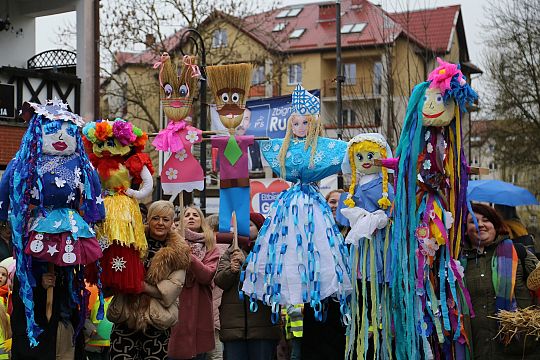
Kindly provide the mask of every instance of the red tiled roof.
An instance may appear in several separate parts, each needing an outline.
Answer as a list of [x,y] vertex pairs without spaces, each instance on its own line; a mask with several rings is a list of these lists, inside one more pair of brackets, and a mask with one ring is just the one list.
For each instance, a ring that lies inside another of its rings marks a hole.
[[405,29],[404,30],[414,36],[426,47],[436,52],[449,52],[454,29],[457,23],[460,12],[460,5],[454,5],[452,6],[442,7],[399,13],[388,14]]
[[[341,7],[342,12],[341,25],[365,23],[365,28],[359,33],[341,33],[342,47],[374,46],[393,42],[400,35],[406,36],[420,46],[436,52],[445,52],[449,50],[449,46],[460,11],[460,5],[414,11],[410,12],[389,14],[380,7],[365,0],[342,0]],[[335,13],[335,2],[328,2],[289,6],[266,12],[246,17],[243,21],[238,22],[226,14],[213,14],[207,21],[219,17],[236,26],[268,49],[283,52],[300,52],[335,48],[336,44]],[[151,64],[159,59],[153,51],[145,51],[140,53],[129,53],[121,52],[117,54],[118,65],[128,64]],[[179,45],[183,29],[166,40],[166,47],[170,52]],[[298,16],[281,18],[276,17],[282,10],[302,7]],[[304,33],[297,39],[290,39],[289,36],[294,29],[305,29]],[[271,31],[278,23],[286,22],[285,27],[280,31]],[[326,20],[319,20],[320,6],[326,14]]]

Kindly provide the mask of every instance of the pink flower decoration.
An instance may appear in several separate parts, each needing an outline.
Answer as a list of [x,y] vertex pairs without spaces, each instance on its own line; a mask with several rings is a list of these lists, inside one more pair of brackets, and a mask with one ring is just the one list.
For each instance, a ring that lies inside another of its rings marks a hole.
[[116,139],[124,146],[128,145],[135,141],[137,137],[133,132],[131,123],[123,121],[116,120],[113,125],[113,133]]
[[456,64],[449,63],[445,61],[438,57],[437,60],[440,66],[438,67],[429,74],[428,79],[431,83],[429,87],[432,88],[436,88],[440,89],[441,93],[444,94],[446,90],[450,89],[450,84],[453,77],[457,74],[459,74],[459,82],[464,81],[462,72],[458,68]]

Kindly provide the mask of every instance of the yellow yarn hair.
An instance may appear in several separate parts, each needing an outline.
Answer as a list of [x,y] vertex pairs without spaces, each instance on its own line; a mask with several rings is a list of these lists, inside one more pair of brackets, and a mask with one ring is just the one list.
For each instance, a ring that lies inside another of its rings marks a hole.
[[322,134],[322,125],[318,116],[312,115],[301,115],[294,113],[288,118],[286,134],[282,146],[278,155],[278,159],[280,164],[280,175],[284,180],[286,177],[286,171],[285,164],[286,156],[291,140],[294,136],[292,129],[292,119],[297,116],[305,117],[308,121],[308,130],[305,141],[304,150],[307,150],[311,146],[310,162],[309,167],[313,169],[314,163],[314,155],[316,151],[318,137]]
[[[355,206],[354,200],[351,198],[353,197],[357,180],[357,171],[354,159],[355,154],[361,151],[368,151],[379,152],[384,160],[387,158],[386,148],[370,140],[366,140],[361,142],[355,143],[349,146],[348,152],[349,162],[351,167],[352,177],[351,184],[349,188],[349,196],[344,202],[344,204],[351,208]],[[382,197],[378,200],[378,204],[381,209],[386,210],[391,204],[388,198],[388,171],[385,167],[381,167],[383,191]]]

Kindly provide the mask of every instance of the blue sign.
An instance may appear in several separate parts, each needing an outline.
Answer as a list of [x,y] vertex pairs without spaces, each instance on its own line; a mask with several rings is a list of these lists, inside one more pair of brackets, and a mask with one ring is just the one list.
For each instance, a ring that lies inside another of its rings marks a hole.
[[[246,102],[246,106],[250,111],[250,124],[245,134],[249,135],[273,138],[284,138],[287,126],[287,121],[291,113],[291,94],[283,96],[254,100],[250,100]],[[320,89],[308,91],[317,97],[320,97]]]

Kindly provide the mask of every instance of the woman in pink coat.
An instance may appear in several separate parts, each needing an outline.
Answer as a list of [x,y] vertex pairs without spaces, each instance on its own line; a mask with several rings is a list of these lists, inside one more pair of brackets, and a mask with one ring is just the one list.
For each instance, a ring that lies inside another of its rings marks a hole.
[[219,259],[219,253],[216,247],[213,232],[207,224],[200,209],[192,206],[185,208],[183,217],[185,232],[185,239],[191,247],[191,264],[187,274],[185,284],[179,299],[179,321],[172,329],[168,349],[168,357],[172,360],[197,359],[205,359],[205,353],[213,349],[215,345],[214,338],[214,327],[212,297],[212,281],[214,277]]

